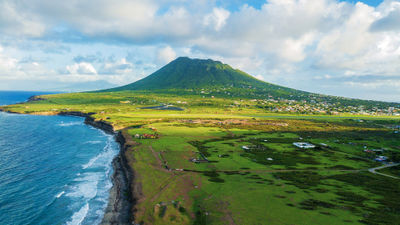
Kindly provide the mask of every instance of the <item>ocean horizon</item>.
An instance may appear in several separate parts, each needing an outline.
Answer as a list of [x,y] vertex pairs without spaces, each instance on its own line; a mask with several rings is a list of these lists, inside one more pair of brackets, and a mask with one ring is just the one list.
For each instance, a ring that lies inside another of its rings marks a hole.
[[[112,186],[111,177],[113,172],[111,162],[120,150],[112,135],[107,134],[100,130],[84,124],[84,119],[79,117],[65,116],[45,116],[12,114],[0,112],[0,224],[10,225],[29,224],[99,224],[103,217],[108,201],[109,191]],[[47,94],[43,92],[11,91],[0,91],[0,105],[6,105],[26,101],[31,95]]]

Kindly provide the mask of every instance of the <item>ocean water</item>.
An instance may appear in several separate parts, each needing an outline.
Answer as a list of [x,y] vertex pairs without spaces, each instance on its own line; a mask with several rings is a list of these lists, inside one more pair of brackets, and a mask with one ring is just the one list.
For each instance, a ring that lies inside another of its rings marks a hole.
[[[0,112],[0,225],[17,224],[97,224],[101,221],[108,201],[109,191],[112,185],[111,181],[112,169],[111,162],[120,149],[113,137],[99,130],[86,125],[83,118],[60,116],[41,116],[9,114]],[[0,92],[0,105],[10,104],[24,101],[30,96],[39,93],[25,92]]]

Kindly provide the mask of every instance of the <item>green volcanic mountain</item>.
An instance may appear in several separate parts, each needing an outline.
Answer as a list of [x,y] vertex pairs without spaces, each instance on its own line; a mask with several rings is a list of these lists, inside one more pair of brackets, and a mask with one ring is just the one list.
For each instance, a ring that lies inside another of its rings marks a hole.
[[343,105],[363,105],[371,107],[375,106],[386,107],[394,104],[392,103],[352,99],[311,93],[281,86],[261,81],[244,72],[222,63],[218,61],[198,59],[191,59],[187,57],[179,57],[152,74],[136,82],[120,87],[104,90],[108,92],[121,91],[146,91],[159,93],[182,94],[210,95],[218,97],[230,97],[257,99],[267,99],[267,98],[292,100],[312,102],[335,103],[339,103]]
[[[257,92],[261,92],[262,95],[268,94],[274,96],[282,96],[289,97],[310,95],[310,93],[280,86],[261,81],[242,71],[235,69],[228,65],[220,62],[209,59],[205,60],[201,59],[191,59],[187,57],[180,57],[176,59],[152,74],[138,81],[124,86],[106,90],[105,91],[147,90],[172,90],[180,89],[184,90],[191,89],[205,89],[226,88],[231,89],[232,94],[243,97],[247,94]],[[238,92],[245,92],[243,93],[236,93]]]
[[192,59],[185,57],[180,57],[145,78],[133,83],[112,90],[143,90],[166,89],[176,89],[199,88],[207,88],[213,86],[227,86],[240,87],[247,86],[262,87],[271,86],[268,88],[279,88],[279,86],[269,84],[256,79],[246,73],[231,67],[218,61],[214,61],[210,59],[205,60],[199,59]]

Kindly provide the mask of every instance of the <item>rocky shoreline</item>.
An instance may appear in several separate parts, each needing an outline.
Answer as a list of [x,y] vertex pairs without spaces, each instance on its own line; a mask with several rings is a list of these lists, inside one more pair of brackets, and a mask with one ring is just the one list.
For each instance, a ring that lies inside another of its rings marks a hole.
[[[132,213],[135,201],[135,198],[132,194],[131,188],[133,184],[133,172],[129,165],[125,154],[129,147],[127,144],[127,137],[124,131],[115,132],[112,125],[104,121],[97,121],[92,117],[93,113],[84,113],[77,111],[69,111],[71,112],[39,113],[43,115],[55,115],[74,116],[85,117],[85,124],[89,125],[102,130],[107,133],[115,136],[115,140],[119,143],[120,147],[119,154],[113,159],[112,164],[114,172],[113,171],[112,180],[113,186],[111,187],[107,206],[105,210],[101,225],[123,225],[134,224]],[[0,107],[0,111],[11,113],[16,113],[14,112],[5,110]],[[29,101],[33,101],[30,98]]]
[[119,225],[132,224],[133,218],[131,218],[131,210],[133,205],[134,199],[131,193],[131,189],[133,174],[125,156],[125,153],[128,148],[127,141],[125,136],[126,134],[122,131],[114,132],[113,126],[103,121],[97,121],[89,115],[78,112],[70,112],[67,114],[77,116],[85,116],[85,124],[87,124],[111,134],[115,135],[115,140],[120,144],[120,150],[118,155],[114,158],[112,163],[114,172],[112,178],[113,185],[111,189],[108,204],[105,210],[101,225]]

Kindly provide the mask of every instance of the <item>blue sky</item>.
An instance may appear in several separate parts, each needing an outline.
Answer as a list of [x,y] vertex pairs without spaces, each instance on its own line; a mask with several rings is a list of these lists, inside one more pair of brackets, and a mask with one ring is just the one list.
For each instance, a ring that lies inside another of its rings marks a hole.
[[[266,1],[264,0],[232,0],[228,1],[224,0],[219,0],[221,1],[217,1],[217,5],[225,8],[231,11],[235,11],[239,9],[243,4],[247,4],[257,9],[259,9],[264,5]],[[377,6],[384,1],[382,0],[361,0],[360,2],[362,2],[368,5],[376,7]],[[357,3],[358,1],[354,0],[342,0],[340,1],[348,2],[353,4]]]
[[400,0],[369,1],[309,0],[200,0],[196,1],[182,0],[113,0],[73,0],[61,2],[50,0],[0,0],[0,90],[35,90],[68,91],[86,90],[111,87],[136,81],[150,74],[178,56],[187,56],[197,58],[210,58],[222,61],[242,70],[264,81],[308,91],[341,96],[392,101],[400,101]]
[[[371,6],[374,6],[375,7],[379,5],[379,4],[383,2],[383,0],[363,0],[359,2],[362,2]],[[353,4],[357,2],[358,1],[350,0],[342,0],[350,3],[354,3]]]
[[[218,6],[223,7],[231,11],[237,11],[243,4],[247,4],[257,9],[259,9],[265,4],[266,0],[232,0],[228,1],[224,0],[218,0],[217,3]],[[341,0],[339,1],[348,2],[354,4],[358,2],[362,2],[368,5],[376,7],[377,6],[384,1],[382,0],[363,0],[359,1],[355,0]]]

